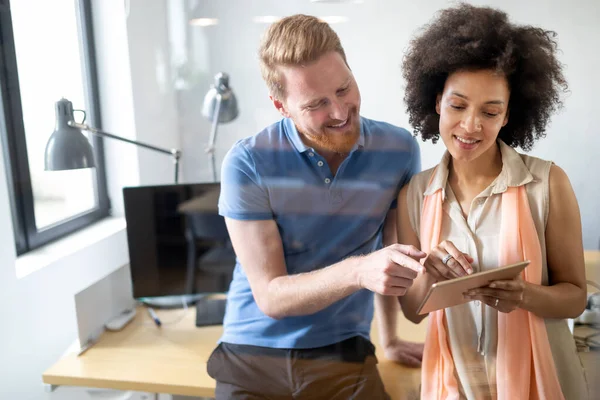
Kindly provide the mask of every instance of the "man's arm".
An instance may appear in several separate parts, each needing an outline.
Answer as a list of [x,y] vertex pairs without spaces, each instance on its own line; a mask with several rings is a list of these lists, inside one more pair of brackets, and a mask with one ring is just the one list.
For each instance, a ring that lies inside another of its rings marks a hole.
[[271,209],[268,193],[260,173],[260,165],[257,165],[250,151],[242,142],[232,147],[223,161],[219,210],[225,218],[230,238],[237,256],[249,281],[252,292],[259,308],[267,315],[274,318],[312,314],[363,288],[379,293],[396,296],[403,294],[422,267],[414,258],[420,258],[424,254],[409,246],[394,245],[366,256],[352,257],[331,266],[311,272],[293,275],[287,274],[281,237]]
[[274,220],[254,221],[243,221],[226,218],[227,227],[234,249],[247,276],[255,299],[259,308],[268,316],[278,319],[283,317],[313,314],[362,288],[392,296],[402,295],[411,284],[413,279],[422,268],[417,260],[425,255],[411,246],[394,245],[365,256],[352,257],[322,269],[307,273],[288,275],[286,269],[281,238],[276,224]]
[[[375,294],[375,307],[381,346],[387,347],[392,344],[397,338],[396,326],[397,324],[397,318],[400,307],[396,296],[384,296],[379,294]],[[387,214],[383,230],[383,247],[398,243],[397,237],[396,226],[397,213],[395,209],[391,209]]]

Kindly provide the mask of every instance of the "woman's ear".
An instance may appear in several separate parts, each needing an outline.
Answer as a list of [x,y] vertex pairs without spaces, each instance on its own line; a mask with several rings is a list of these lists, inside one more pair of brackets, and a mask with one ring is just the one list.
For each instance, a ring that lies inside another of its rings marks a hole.
[[438,115],[441,113],[441,108],[440,103],[441,105],[442,94],[438,94],[436,98],[436,102],[435,109]]
[[507,124],[509,119],[510,110],[511,109],[507,110],[504,120],[502,124],[502,128],[503,127]]

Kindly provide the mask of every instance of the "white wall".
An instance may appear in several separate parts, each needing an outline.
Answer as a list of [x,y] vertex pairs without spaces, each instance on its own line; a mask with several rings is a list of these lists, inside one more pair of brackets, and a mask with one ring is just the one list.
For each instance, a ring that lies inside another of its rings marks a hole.
[[[134,112],[133,88],[126,21],[127,15],[123,3],[117,0],[93,1],[93,19],[96,50],[96,56],[102,125],[103,130],[128,139],[136,140],[136,122]],[[136,146],[115,140],[105,139],[104,143],[108,192],[111,203],[113,215],[120,216],[124,215],[122,196],[122,187],[130,185],[136,185],[140,183],[139,177],[140,173],[138,151],[144,151]],[[107,21],[111,21],[112,27],[108,30],[106,25]]]
[[[137,140],[167,149],[180,147],[178,119],[176,108],[175,92],[173,86],[171,66],[169,58],[170,48],[168,40],[167,1],[129,1],[129,14],[126,21],[127,29],[127,41],[129,49],[134,110]],[[149,150],[138,149],[140,185],[174,183],[174,167],[170,156]]]
[[[415,31],[430,20],[437,10],[456,3],[441,0],[415,1],[379,0],[365,0],[361,3],[331,4],[317,4],[304,0],[271,1],[267,0],[230,0],[226,1],[197,1],[203,11],[203,17],[219,18],[219,25],[202,28],[193,28],[193,35],[203,34],[208,38],[210,73],[225,71],[231,74],[231,83],[237,95],[241,112],[237,120],[220,128],[217,155],[218,162],[237,139],[254,134],[267,124],[279,118],[268,100],[266,90],[260,76],[256,53],[261,35],[267,25],[254,23],[251,18],[265,15],[282,16],[298,13],[306,13],[323,17],[334,15],[348,17],[348,22],[331,25],[339,34],[362,93],[362,114],[367,117],[384,120],[410,129],[403,101],[403,85],[400,68],[403,52]],[[600,37],[600,3],[596,0],[581,0],[571,3],[560,0],[497,0],[470,2],[500,8],[507,12],[515,22],[537,25],[557,32],[561,58],[571,88],[563,110],[553,118],[546,137],[535,146],[532,155],[552,160],[566,171],[571,180],[581,207],[585,248],[598,248],[600,239],[600,215],[597,211],[600,194],[600,158],[597,154],[600,149],[600,136],[592,126],[592,119],[600,111],[596,97],[600,90],[600,80],[596,77],[600,66],[600,54],[596,51]],[[423,167],[427,168],[439,162],[444,149],[442,144],[421,143]],[[188,162],[188,179],[201,180],[206,170],[206,159],[201,153]],[[189,124],[202,123],[197,119],[183,123],[182,132],[191,131]]]

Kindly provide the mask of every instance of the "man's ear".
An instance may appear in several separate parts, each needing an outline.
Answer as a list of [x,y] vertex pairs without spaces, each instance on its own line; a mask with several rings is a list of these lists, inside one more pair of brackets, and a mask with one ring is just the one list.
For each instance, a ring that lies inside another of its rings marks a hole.
[[435,109],[438,114],[438,116],[441,112],[441,108],[440,103],[441,105],[442,94],[438,94],[436,98],[436,102]]
[[287,118],[291,117],[285,106],[280,100],[270,95],[269,97],[275,107],[283,117]]

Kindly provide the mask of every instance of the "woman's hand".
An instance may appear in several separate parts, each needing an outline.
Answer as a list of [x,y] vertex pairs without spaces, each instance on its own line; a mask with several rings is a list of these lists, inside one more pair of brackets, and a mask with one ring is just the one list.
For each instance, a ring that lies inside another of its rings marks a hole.
[[527,288],[527,284],[520,275],[516,278],[511,280],[500,280],[491,282],[488,286],[471,290],[465,293],[465,298],[472,300],[478,300],[499,311],[505,313],[509,313],[518,308],[523,304]]
[[431,250],[425,259],[423,265],[428,273],[437,281],[441,281],[455,278],[467,275],[472,273],[473,269],[470,263],[473,262],[473,258],[457,249],[454,244],[450,241],[445,240]]

